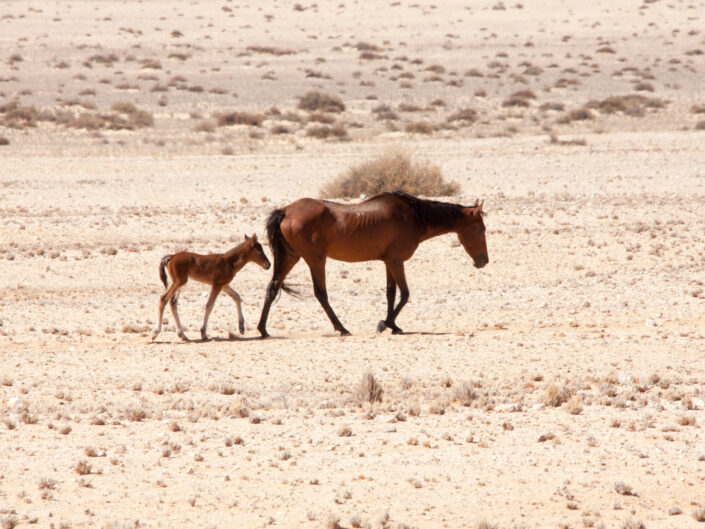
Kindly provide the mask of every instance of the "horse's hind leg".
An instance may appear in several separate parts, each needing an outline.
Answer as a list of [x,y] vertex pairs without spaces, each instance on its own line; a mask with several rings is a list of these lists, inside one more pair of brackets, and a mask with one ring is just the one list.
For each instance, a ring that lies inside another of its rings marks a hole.
[[177,288],[175,293],[170,301],[170,306],[172,314],[174,318],[177,329],[177,333],[180,338],[185,341],[189,341],[186,336],[181,324],[177,309],[178,302],[180,290],[179,290],[183,284]]
[[159,303],[158,312],[157,326],[153,332],[152,337],[152,341],[154,341],[161,331],[162,326],[163,314],[167,302],[172,302],[172,313],[173,311],[174,298],[176,291],[176,284],[172,283],[171,287],[168,287],[165,293],[161,295]]
[[201,336],[204,341],[208,340],[206,332],[208,320],[216,299],[220,292],[223,287],[214,285],[213,284],[209,298],[206,305],[204,320],[203,325],[201,329]]
[[390,328],[393,333],[400,333],[404,332],[394,323],[394,305],[396,294],[396,283],[388,265],[386,265],[387,291],[386,289],[387,307],[387,314],[386,319],[379,322],[377,328],[377,332],[382,332],[386,328]]
[[333,325],[335,330],[339,332],[343,337],[351,334],[347,331],[337,317],[329,303],[326,289],[325,268],[325,259],[322,260],[317,259],[306,262],[309,266],[311,273],[314,289],[314,293]]
[[236,304],[238,313],[238,318],[239,330],[240,334],[244,334],[245,328],[244,317],[242,312],[241,303],[241,298],[237,292],[228,285],[224,287],[223,291],[232,298]]
[[280,263],[275,261],[273,277],[268,286],[260,319],[257,327],[263,339],[269,337],[266,326],[271,305],[272,304],[284,282],[284,280],[294,266],[300,259],[300,255],[291,253],[285,253]]

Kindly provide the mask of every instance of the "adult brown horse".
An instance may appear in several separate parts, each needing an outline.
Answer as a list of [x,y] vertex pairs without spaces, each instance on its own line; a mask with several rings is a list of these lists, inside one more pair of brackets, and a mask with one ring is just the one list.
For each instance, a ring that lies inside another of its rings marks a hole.
[[[403,264],[413,255],[420,242],[445,233],[454,232],[478,269],[489,263],[481,203],[467,206],[418,198],[401,192],[385,192],[357,204],[343,204],[322,200],[303,198],[271,213],[267,223],[267,233],[274,260],[273,278],[269,284],[258,328],[263,338],[269,336],[266,327],[270,307],[280,288],[290,292],[283,280],[302,256],[309,267],[314,285],[314,293],[336,330],[343,335],[350,334],[341,323],[328,302],[326,287],[325,266],[327,258],[350,262],[380,260],[385,263],[387,280],[387,317],[378,324],[378,332],[388,328],[395,334],[403,332],[394,321],[408,300],[409,294]],[[400,291],[400,302],[394,307],[397,285]]]

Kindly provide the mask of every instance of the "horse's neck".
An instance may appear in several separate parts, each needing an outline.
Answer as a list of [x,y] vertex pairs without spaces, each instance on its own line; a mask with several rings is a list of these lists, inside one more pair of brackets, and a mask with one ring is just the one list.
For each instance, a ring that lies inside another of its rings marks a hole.
[[230,250],[224,254],[225,259],[229,261],[232,265],[238,269],[245,265],[244,252],[243,248],[237,247]]
[[457,226],[453,224],[454,225],[440,226],[426,226],[425,231],[420,238],[420,242],[442,235],[453,232],[457,232]]

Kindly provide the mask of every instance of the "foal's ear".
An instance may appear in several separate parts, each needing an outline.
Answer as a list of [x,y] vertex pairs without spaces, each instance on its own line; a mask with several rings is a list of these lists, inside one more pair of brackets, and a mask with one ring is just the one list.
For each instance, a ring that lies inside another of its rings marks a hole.
[[477,207],[477,211],[478,213],[482,213],[483,206],[484,202],[484,199],[478,203],[476,207]]
[[257,238],[256,234],[252,234],[254,235],[251,238],[251,240],[253,244],[257,243]]
[[246,235],[244,237],[245,241],[249,241],[250,239],[250,237]]

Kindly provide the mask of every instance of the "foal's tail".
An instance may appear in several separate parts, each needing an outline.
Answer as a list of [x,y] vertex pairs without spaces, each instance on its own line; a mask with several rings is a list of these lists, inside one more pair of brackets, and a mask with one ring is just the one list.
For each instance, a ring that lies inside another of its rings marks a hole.
[[[267,220],[266,231],[271,250],[273,254],[274,262],[273,278],[277,278],[282,272],[282,267],[284,264],[286,254],[294,251],[285,239],[281,230],[281,224],[286,214],[285,210],[281,209],[274,209]],[[301,295],[294,289],[282,282],[281,289],[287,293],[296,297]]]
[[168,280],[167,275],[165,270],[173,255],[167,255],[162,258],[160,265],[159,272],[160,278],[165,287],[168,288]]

